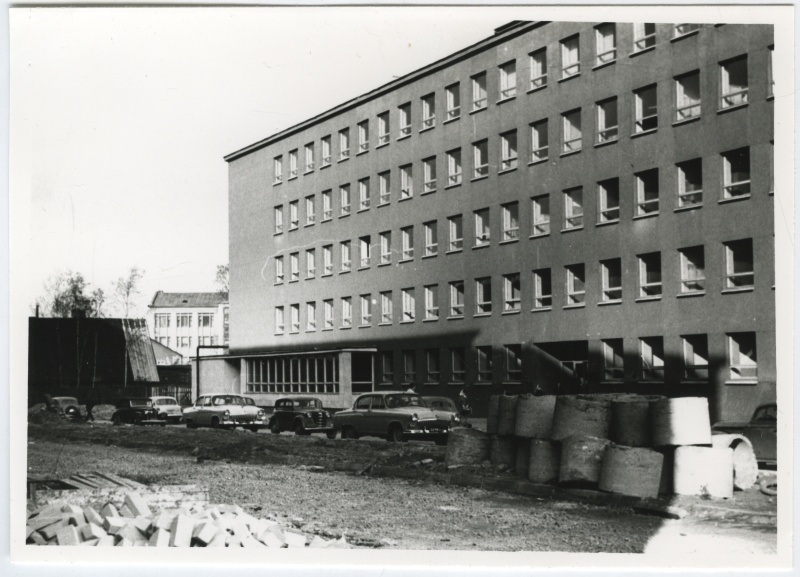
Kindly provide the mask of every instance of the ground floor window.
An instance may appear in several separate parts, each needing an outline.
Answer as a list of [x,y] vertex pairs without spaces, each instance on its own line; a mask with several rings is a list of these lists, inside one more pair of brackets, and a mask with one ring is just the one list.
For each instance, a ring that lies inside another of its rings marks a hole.
[[245,360],[246,383],[247,393],[339,393],[339,361],[336,353],[326,355],[283,356]]

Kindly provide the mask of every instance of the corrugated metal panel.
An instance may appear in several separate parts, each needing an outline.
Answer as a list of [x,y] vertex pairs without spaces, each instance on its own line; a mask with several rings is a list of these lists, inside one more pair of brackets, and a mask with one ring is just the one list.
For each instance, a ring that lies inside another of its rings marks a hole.
[[153,308],[184,308],[215,307],[228,302],[228,294],[216,292],[208,293],[165,293],[159,290],[154,297],[150,307]]
[[155,356],[147,328],[145,319],[121,319],[125,336],[129,362],[135,382],[159,382]]

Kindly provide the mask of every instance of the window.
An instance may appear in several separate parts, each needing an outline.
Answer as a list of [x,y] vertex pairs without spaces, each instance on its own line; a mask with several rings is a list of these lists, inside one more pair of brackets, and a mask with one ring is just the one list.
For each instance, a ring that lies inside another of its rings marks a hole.
[[340,215],[342,216],[349,215],[351,211],[351,204],[350,185],[346,184],[340,186]]
[[414,288],[407,288],[401,290],[402,302],[402,322],[413,322],[415,318],[415,303]]
[[490,242],[490,232],[489,209],[485,208],[474,212],[475,230],[475,246],[487,246]]
[[549,268],[544,268],[533,271],[534,297],[533,309],[549,309],[552,305],[552,293],[551,272]]
[[754,283],[753,253],[752,239],[724,242],[726,262],[726,274],[725,289],[753,288]]
[[441,374],[440,371],[439,349],[425,349],[426,361],[426,383],[435,383],[439,382]]
[[547,85],[547,55],[546,48],[542,48],[530,54],[530,65],[531,73],[530,88],[531,90],[543,87]]
[[214,344],[216,337],[211,335],[212,332],[214,313],[198,313],[198,334],[199,332],[198,344],[208,346]]
[[464,285],[463,281],[453,281],[449,283],[450,291],[450,309],[449,313],[451,317],[459,317],[464,316]]
[[477,352],[478,366],[478,380],[482,382],[492,382],[492,350],[491,346],[481,346],[476,348]]
[[381,324],[391,324],[393,319],[393,312],[392,291],[380,292],[381,308]]
[[532,236],[540,236],[549,234],[550,230],[550,211],[549,194],[537,196],[532,198]]
[[450,348],[451,368],[451,380],[455,383],[461,383],[465,382],[466,372],[465,354],[463,348],[460,347]]
[[359,210],[365,210],[369,209],[370,205],[370,182],[369,178],[365,178],[358,181],[359,188]]
[[438,296],[438,285],[429,285],[424,287],[425,311],[425,320],[438,320],[439,315]]
[[503,292],[504,312],[515,312],[521,310],[520,285],[520,277],[519,273],[511,273],[503,276],[504,289]]
[[192,320],[193,316],[192,313],[176,313],[176,327],[179,333],[186,333],[192,326]]
[[619,302],[622,298],[622,283],[621,258],[617,258],[600,261],[602,282],[602,291],[601,302]]
[[388,111],[378,115],[378,128],[379,126],[378,144],[379,146],[387,144],[390,142],[390,116]]
[[349,328],[352,324],[352,302],[351,297],[342,297],[341,301],[342,307],[342,328]]
[[583,305],[585,302],[585,268],[584,264],[575,264],[566,267],[566,279],[567,301],[567,305]]
[[404,350],[403,353],[404,378],[404,382],[413,383],[416,381],[416,356],[414,350]]
[[685,335],[681,337],[683,352],[683,373],[682,378],[685,380],[707,380],[709,376],[709,361],[707,335],[703,334],[697,335]]
[[749,148],[747,147],[722,153],[723,160],[724,176],[723,197],[726,199],[748,196],[750,193],[750,157]]
[[299,253],[290,253],[290,281],[295,281],[299,280]]
[[582,187],[577,187],[572,189],[566,190],[564,192],[565,220],[564,229],[566,230],[583,228],[583,202]]
[[306,331],[316,331],[316,303],[312,301],[313,302],[307,302],[307,311],[306,318],[307,322]]
[[472,110],[475,111],[486,108],[487,104],[486,81],[486,73],[483,72],[476,75],[471,78],[472,88]]
[[700,116],[701,112],[700,79],[700,75],[699,71],[694,71],[675,78],[676,94],[676,121],[686,120]]
[[434,156],[423,160],[423,173],[424,181],[423,192],[430,192],[435,191],[437,178],[436,173],[436,157]]
[[662,293],[661,256],[660,252],[652,252],[654,253],[643,254],[638,256],[639,262],[639,277],[640,281],[639,298],[657,297],[660,298]]
[[412,166],[411,164],[400,167],[401,184],[400,197],[401,200],[411,198],[413,195],[413,173]]
[[316,269],[315,264],[315,249],[308,249],[306,252],[306,260],[307,278],[314,278]]
[[624,366],[623,339],[618,338],[614,339],[608,339],[602,340],[603,354],[603,381],[615,381],[624,379]]
[[703,188],[702,165],[702,159],[698,158],[676,164],[678,171],[678,203],[679,207],[684,207],[697,206],[702,204]]
[[512,202],[502,206],[503,236],[503,241],[519,240],[519,202]]
[[371,236],[364,236],[359,238],[359,253],[360,257],[359,264],[360,268],[366,268],[370,266],[371,246]]
[[284,306],[277,306],[274,311],[275,313],[275,333],[280,334],[284,333],[285,325]]
[[500,100],[511,98],[515,96],[517,88],[516,73],[516,61],[513,60],[499,66],[500,80]]
[[315,204],[315,200],[314,195],[306,197],[306,224],[311,225],[315,223],[316,217]]
[[634,23],[634,52],[642,51],[655,46],[656,40],[656,28],[655,23]]
[[358,123],[358,136],[359,142],[358,146],[359,152],[363,152],[369,150],[369,123],[368,119]]
[[518,163],[517,138],[517,131],[513,130],[500,135],[501,145],[501,161],[500,170],[502,171],[516,168]]
[[450,186],[461,184],[462,178],[461,149],[457,148],[446,153],[447,157],[448,173],[448,180],[447,185]]
[[283,172],[283,161],[282,154],[274,158],[274,177],[273,182],[276,184],[282,182]]
[[729,352],[730,376],[730,380],[752,380],[757,378],[756,334],[753,332],[743,332],[739,333],[731,333],[727,335]]
[[438,253],[438,240],[437,221],[430,221],[423,224],[425,248],[424,256],[436,256]]
[[491,314],[492,310],[491,277],[485,277],[476,279],[476,314]]
[[321,138],[321,149],[322,159],[321,166],[325,167],[331,164],[332,151],[331,153],[331,135],[326,135]]
[[283,231],[283,206],[275,206],[274,209],[274,222],[275,234],[281,234]]
[[385,351],[380,354],[381,371],[380,382],[387,384],[392,384],[394,379],[393,366],[393,351]]
[[349,128],[346,128],[339,131],[340,152],[339,159],[340,161],[349,158],[350,152],[350,135]]
[[605,23],[595,27],[596,37],[596,66],[612,62],[616,60],[616,27],[614,23]]
[[298,174],[298,150],[296,149],[289,152],[289,180],[296,178]]
[[696,293],[701,293],[705,291],[705,271],[704,246],[696,246],[679,249],[681,272],[681,294]]
[[521,381],[522,371],[522,356],[521,345],[517,344],[511,345],[504,345],[505,360],[506,360],[505,366],[506,372],[505,377],[505,381],[512,382],[517,382]]
[[634,91],[635,105],[635,133],[641,133],[656,129],[658,125],[657,104],[657,96],[656,85],[652,85]]
[[651,214],[657,214],[659,211],[659,182],[658,169],[652,169],[635,174],[636,186],[636,216],[643,216]]
[[448,121],[460,117],[460,83],[457,82],[445,87],[447,111],[446,113]]
[[290,332],[295,333],[299,332],[300,328],[300,304],[291,304],[290,307],[290,319],[291,323]]
[[747,56],[745,55],[720,64],[721,74],[721,103],[720,108],[723,109],[748,103],[748,75]]
[[390,189],[391,182],[390,175],[390,171],[386,171],[378,174],[379,188],[379,205],[381,205],[389,203],[391,199],[391,187]]
[[422,97],[421,101],[422,105],[422,130],[435,127],[436,118],[435,101],[435,94],[432,93]]
[[530,162],[536,162],[545,160],[549,157],[548,120],[544,119],[531,124],[531,158]]
[[322,201],[322,221],[324,222],[330,220],[332,217],[333,210],[332,207],[332,190],[326,190],[321,193]]
[[341,261],[341,271],[343,272],[350,271],[352,266],[351,253],[351,245],[350,241],[342,241],[340,245]]
[[289,207],[290,223],[289,230],[296,230],[299,226],[299,201],[292,201],[289,203]]
[[323,261],[323,276],[331,275],[333,271],[333,245],[326,245],[322,247]]
[[449,239],[448,248],[449,251],[460,251],[463,247],[463,230],[462,215],[455,215],[448,218]]
[[398,107],[400,134],[399,138],[403,138],[411,135],[411,103],[406,103]]
[[664,358],[663,337],[646,337],[640,339],[640,357],[641,367],[640,378],[644,380],[664,381]]
[[617,97],[613,97],[597,103],[597,118],[598,126],[597,139],[598,143],[604,143],[618,140],[618,124],[617,101]]
[[305,172],[310,172],[314,170],[315,161],[314,160],[314,153],[315,151],[313,142],[305,145]]
[[563,140],[562,152],[567,153],[581,150],[582,146],[581,115],[580,108],[572,111],[562,114],[563,136]]
[[473,143],[473,148],[474,170],[473,178],[479,178],[488,175],[488,140],[484,140],[479,142]]
[[700,24],[690,23],[678,23],[680,24],[675,24],[674,33],[675,38],[688,34],[700,28]]
[[400,228],[401,236],[401,260],[409,260],[414,258],[414,247],[413,226]]
[[379,234],[380,243],[380,264],[390,264],[392,255],[391,246],[391,231],[386,231]]
[[371,306],[372,306],[370,294],[360,295],[360,299],[361,319],[360,324],[363,326],[371,325],[372,319]]
[[575,35],[561,41],[562,64],[561,73],[562,79],[574,76],[580,73],[579,36]]
[[618,222],[620,215],[619,178],[613,178],[607,180],[598,182],[598,199],[599,221],[601,223]]

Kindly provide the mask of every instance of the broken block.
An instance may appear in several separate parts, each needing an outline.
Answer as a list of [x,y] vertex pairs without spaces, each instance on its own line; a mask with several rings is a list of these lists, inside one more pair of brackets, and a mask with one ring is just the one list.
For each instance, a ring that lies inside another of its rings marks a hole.
[[137,516],[132,523],[132,524],[144,534],[146,535],[150,529],[152,522],[149,517],[141,516]]
[[224,531],[220,531],[215,534],[213,539],[207,544],[207,547],[225,547],[227,543],[227,533]]
[[126,539],[130,540],[134,544],[140,541],[146,541],[147,539],[143,533],[132,523],[128,523],[130,524],[125,525],[121,530],[117,532],[117,536]]
[[123,504],[121,508],[120,506],[119,512],[120,516],[125,517],[133,518],[137,516],[136,515],[127,505]]
[[115,536],[106,534],[106,536],[100,537],[96,545],[97,546],[115,546]]
[[96,546],[99,540],[100,539],[93,538],[95,539],[90,539],[82,541],[79,545],[80,546]]
[[88,523],[79,527],[80,533],[84,540],[94,539],[98,539],[102,537],[107,535],[107,532],[101,527],[92,523]]
[[116,516],[112,516],[110,517],[106,517],[103,527],[107,533],[112,534],[116,534],[129,523],[131,520],[127,518]]
[[26,530],[26,537],[30,536],[32,532],[38,531],[46,527],[55,523],[64,521],[65,517],[59,517],[49,516],[47,517],[35,517],[27,521]]
[[288,532],[284,532],[286,545],[291,548],[305,547],[306,543],[306,538],[304,535],[286,531]]
[[152,511],[144,498],[138,493],[130,492],[126,494],[124,503],[128,508],[128,509],[134,513],[134,516],[148,516],[152,515]]
[[268,547],[256,539],[251,535],[250,535],[243,538],[241,542],[242,547],[249,548],[263,548]]
[[257,538],[268,547],[272,549],[283,548],[284,542],[275,535],[275,533],[269,530],[264,530]]
[[204,545],[208,545],[220,530],[217,526],[209,522],[204,522],[195,526],[192,537]]
[[88,523],[92,523],[98,526],[102,527],[104,519],[100,515],[92,506],[86,506],[83,511],[85,516]]
[[315,535],[312,539],[309,545],[310,548],[326,548],[328,545],[328,541],[325,539],[317,535]]
[[40,532],[45,539],[49,541],[54,538],[59,530],[64,527],[69,525],[67,519],[62,519],[43,528],[42,528]]
[[56,538],[59,545],[63,546],[78,545],[80,540],[76,526],[68,525],[60,528],[56,534]]
[[111,517],[119,517],[120,514],[116,507],[111,503],[107,503],[100,511],[101,515],[106,518]]
[[169,513],[163,512],[151,520],[151,524],[153,528],[160,529],[168,530],[171,526],[174,519],[175,515]]
[[170,542],[170,546],[177,547],[189,547],[191,543],[192,534],[194,527],[194,520],[187,516],[179,513],[173,520],[170,530],[171,535]]
[[66,504],[61,507],[61,511],[65,513],[72,513],[76,514],[79,513],[83,514],[83,509],[80,507],[75,505],[67,504]]
[[133,546],[133,542],[127,539],[123,538],[116,545],[116,546],[121,547],[128,547]]
[[31,533],[29,539],[33,541],[33,544],[38,545],[45,545],[47,544],[47,540],[38,532],[34,531],[35,532]]
[[169,530],[158,528],[153,534],[150,538],[149,542],[149,546],[154,547],[168,547],[170,543],[170,538],[171,536]]

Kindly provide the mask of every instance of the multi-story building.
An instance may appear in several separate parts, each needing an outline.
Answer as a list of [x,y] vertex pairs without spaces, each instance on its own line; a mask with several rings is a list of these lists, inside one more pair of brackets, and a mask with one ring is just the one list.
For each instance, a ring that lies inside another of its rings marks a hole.
[[318,393],[330,407],[344,407],[358,392],[416,384],[423,394],[455,396],[464,385],[479,412],[492,393],[623,391],[653,394],[709,396],[714,419],[748,417],[755,404],[776,398],[773,189],[772,28],[765,25],[533,22],[512,22],[482,41],[227,156],[229,175],[231,302],[230,354],[216,363],[204,361],[203,384],[234,381],[262,405],[289,391]]
[[168,293],[157,291],[148,307],[146,316],[151,338],[180,354],[184,363],[188,363],[190,358],[197,355],[197,345],[208,346],[227,346],[229,329],[229,308],[227,295],[223,293]]

